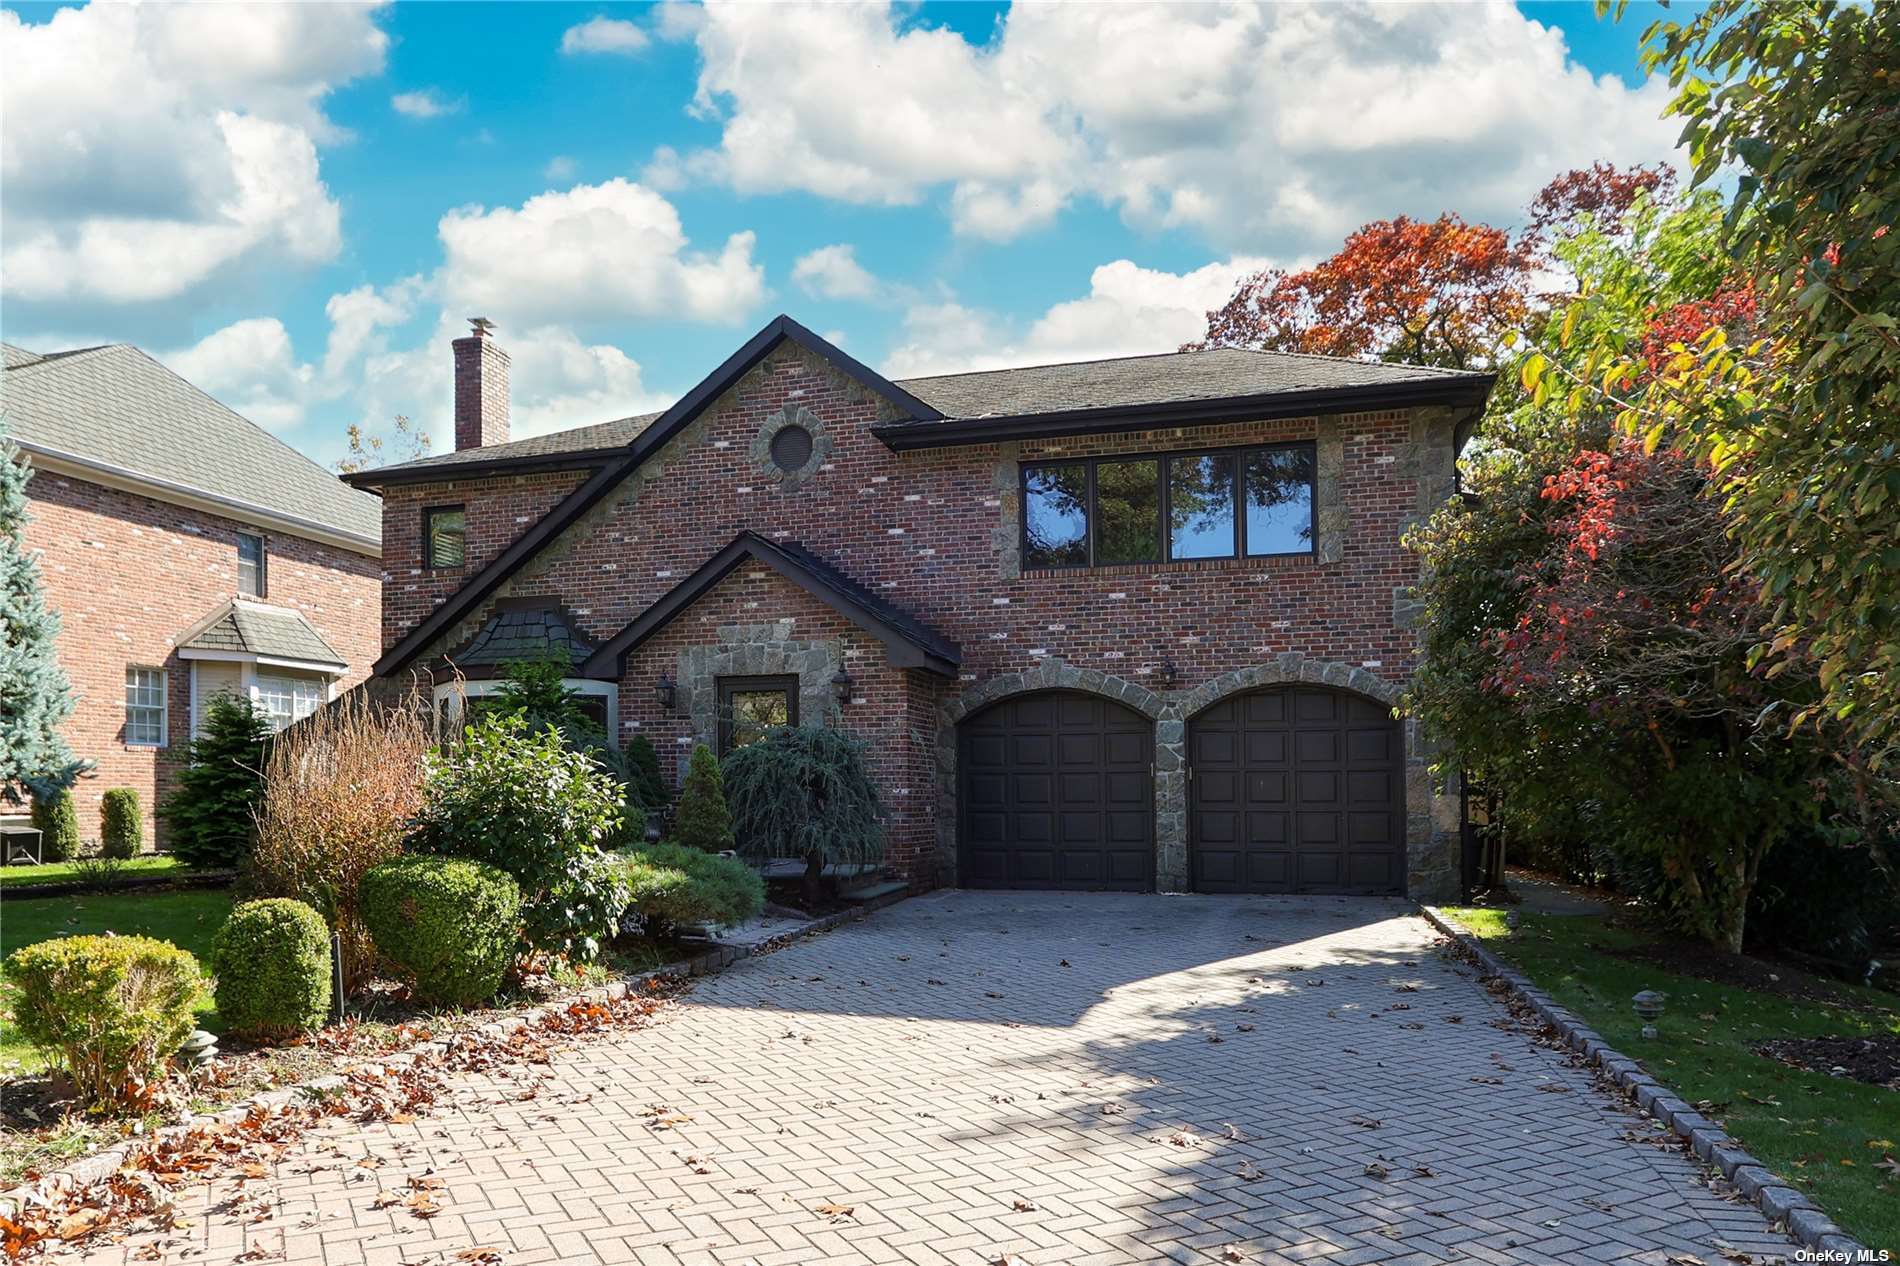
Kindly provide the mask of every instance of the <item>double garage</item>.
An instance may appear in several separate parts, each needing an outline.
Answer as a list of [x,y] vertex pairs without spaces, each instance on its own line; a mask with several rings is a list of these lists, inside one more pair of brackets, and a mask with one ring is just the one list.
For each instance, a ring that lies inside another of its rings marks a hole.
[[[1227,697],[1186,721],[1188,887],[1207,893],[1397,894],[1405,891],[1404,751],[1401,731],[1388,706],[1339,689],[1305,685],[1273,687]],[[1153,890],[1157,887],[1154,722],[1113,700],[1085,693],[1053,690],[1014,696],[964,720],[958,731],[959,879],[971,888]]]

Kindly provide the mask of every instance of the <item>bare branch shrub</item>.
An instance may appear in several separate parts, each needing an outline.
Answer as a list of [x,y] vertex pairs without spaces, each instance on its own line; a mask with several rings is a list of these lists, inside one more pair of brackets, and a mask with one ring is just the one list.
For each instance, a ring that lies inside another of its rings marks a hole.
[[267,765],[265,792],[259,808],[253,880],[260,895],[291,897],[315,907],[342,939],[346,988],[358,985],[373,963],[374,948],[358,913],[358,883],[366,871],[399,855],[408,824],[423,804],[422,765],[431,743],[427,722],[416,698],[394,706],[380,706],[359,689],[280,734]]

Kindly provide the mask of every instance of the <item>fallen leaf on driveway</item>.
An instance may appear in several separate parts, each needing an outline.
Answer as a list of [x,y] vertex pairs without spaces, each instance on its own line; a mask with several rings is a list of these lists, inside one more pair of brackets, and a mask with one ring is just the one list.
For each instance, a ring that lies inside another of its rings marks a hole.
[[1030,1266],[1028,1260],[1016,1254],[1008,1253],[999,1256],[991,1260],[987,1266]]
[[1020,1198],[1013,1200],[1013,1209],[1017,1212],[1030,1212],[1038,1210],[1036,1204],[1032,1201]]
[[1540,1092],[1551,1093],[1570,1093],[1570,1087],[1558,1083],[1546,1083],[1536,1087]]
[[1481,1075],[1471,1076],[1469,1080],[1475,1083],[1495,1085],[1500,1085],[1504,1084],[1503,1079],[1498,1077]]
[[1225,1262],[1238,1263],[1245,1260],[1241,1252],[1237,1247],[1230,1245],[1222,1251],[1222,1257]]
[[1190,1148],[1199,1146],[1202,1141],[1199,1136],[1189,1131],[1181,1130],[1170,1135],[1166,1141],[1173,1145],[1182,1148]]
[[827,1202],[816,1207],[816,1211],[833,1223],[844,1221],[852,1218],[855,1206],[839,1204],[834,1202]]
[[1371,1129],[1380,1128],[1383,1122],[1379,1119],[1366,1117],[1358,1115],[1347,1117],[1349,1123],[1362,1128]]
[[1364,1167],[1364,1174],[1379,1179],[1386,1179],[1390,1174],[1386,1166],[1376,1161],[1367,1163]]

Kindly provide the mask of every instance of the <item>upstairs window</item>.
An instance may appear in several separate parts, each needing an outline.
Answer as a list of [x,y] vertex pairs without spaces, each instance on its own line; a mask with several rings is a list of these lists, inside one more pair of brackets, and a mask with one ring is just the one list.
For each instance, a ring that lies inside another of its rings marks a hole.
[[463,506],[443,506],[424,509],[423,517],[424,566],[430,569],[457,568],[464,566],[466,556],[466,538],[465,513]]
[[1312,443],[1291,444],[1149,456],[1108,457],[1028,464],[1023,467],[1023,565],[1032,569],[1309,554],[1314,548],[1315,449]]
[[237,558],[238,592],[240,596],[262,599],[265,595],[266,575],[265,541],[262,535],[239,533],[237,537]]

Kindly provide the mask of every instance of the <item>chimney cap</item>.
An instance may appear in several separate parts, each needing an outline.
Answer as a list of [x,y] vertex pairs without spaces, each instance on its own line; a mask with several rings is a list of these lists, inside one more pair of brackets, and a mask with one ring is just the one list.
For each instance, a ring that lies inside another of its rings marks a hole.
[[468,319],[474,335],[478,337],[486,338],[491,330],[495,328],[495,323],[486,317],[473,317]]

